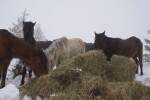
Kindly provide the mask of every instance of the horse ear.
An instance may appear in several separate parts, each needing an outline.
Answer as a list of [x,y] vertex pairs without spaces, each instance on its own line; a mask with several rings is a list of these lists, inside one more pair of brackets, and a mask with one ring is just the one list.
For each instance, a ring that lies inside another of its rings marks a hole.
[[35,22],[34,24],[33,22],[33,26],[37,23]]
[[25,22],[23,20],[23,25],[25,25]]
[[94,30],[95,35],[97,35],[97,34]]
[[104,32],[101,34],[105,35],[105,29]]

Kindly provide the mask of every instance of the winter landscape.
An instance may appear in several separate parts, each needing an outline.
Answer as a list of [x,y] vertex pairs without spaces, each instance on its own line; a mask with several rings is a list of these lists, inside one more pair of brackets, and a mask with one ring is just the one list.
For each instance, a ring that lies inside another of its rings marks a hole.
[[[9,31],[14,35],[22,39],[23,37],[23,21],[29,21],[33,22],[34,32],[34,37],[36,41],[48,41],[50,42],[62,37],[67,37],[68,39],[73,38],[79,38],[85,42],[90,44],[94,43],[95,35],[94,33],[98,33],[105,32],[108,37],[126,39],[132,36],[139,38],[143,44],[143,75],[137,74],[135,75],[134,80],[142,85],[150,87],[150,28],[150,0],[114,0],[110,1],[106,0],[60,0],[62,1],[56,0],[14,0],[1,0],[0,7],[0,13],[1,11],[0,20],[0,29],[5,29]],[[6,86],[0,90],[0,100],[32,100],[31,96],[24,95],[19,91],[22,75],[14,77],[14,73],[13,70],[18,63],[20,59],[14,58],[11,62],[9,66],[7,71],[6,82]],[[28,79],[29,75],[26,74],[25,83],[28,83]],[[35,100],[43,100],[43,98],[37,96]],[[83,70],[77,67],[76,71],[82,72]],[[42,49],[46,49],[43,44],[40,44]],[[120,66],[122,64],[126,63],[120,61]],[[56,94],[52,94],[51,97],[56,96]],[[33,72],[32,80],[35,77]],[[94,61],[90,59],[89,62]],[[100,96],[99,99],[104,98]],[[147,98],[150,98],[149,94]],[[114,64],[110,66],[115,66]]]
[[[13,59],[10,65],[9,66],[9,70],[7,74],[6,87],[5,87],[2,89],[0,89],[0,100],[33,100],[28,96],[22,96],[21,93],[20,93],[18,88],[20,87],[21,75],[17,76],[14,80],[13,78],[13,74],[11,70],[12,70],[17,63],[18,61],[18,59]],[[142,63],[145,65],[143,67],[144,75],[140,76],[142,75],[136,74],[135,77],[135,81],[137,81],[141,83],[142,84],[147,85],[145,86],[150,86],[150,62],[146,62]],[[26,76],[26,81],[27,83],[28,79],[27,77],[29,76]],[[37,97],[37,100],[41,100],[41,98]]]

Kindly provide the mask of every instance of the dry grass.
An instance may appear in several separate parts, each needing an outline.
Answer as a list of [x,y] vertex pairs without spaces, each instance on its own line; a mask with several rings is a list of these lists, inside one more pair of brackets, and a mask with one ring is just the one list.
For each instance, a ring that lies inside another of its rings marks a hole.
[[[105,59],[106,59],[104,55],[101,51],[90,51],[90,52],[82,54],[71,59],[66,60],[62,62],[56,70],[52,71],[50,71],[48,75],[42,76],[40,78],[31,80],[26,84],[20,88],[21,89],[19,90],[35,99],[36,95],[53,100],[142,100],[149,99],[150,89],[150,88],[142,85],[138,83],[134,82],[135,72],[135,63],[129,59],[125,57],[119,56],[113,56],[111,60],[111,62],[106,61]],[[52,94],[56,94],[55,96],[51,96]]]

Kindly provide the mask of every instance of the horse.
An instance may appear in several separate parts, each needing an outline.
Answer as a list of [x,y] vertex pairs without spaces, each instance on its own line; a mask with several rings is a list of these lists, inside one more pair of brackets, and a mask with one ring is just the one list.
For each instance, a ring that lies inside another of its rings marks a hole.
[[92,50],[93,43],[86,43],[85,41],[86,51],[87,53],[88,51]]
[[[48,63],[47,58],[43,50],[37,48],[32,46],[33,45],[29,44],[22,40],[16,37],[11,33],[7,30],[3,29],[0,29],[0,74],[2,79],[1,84],[1,88],[5,87],[5,83],[6,75],[8,67],[9,64],[13,57],[14,58],[18,58],[26,62],[33,70],[33,71],[37,77],[48,73],[47,67]],[[26,52],[29,51],[31,52]]]
[[[24,22],[23,20],[23,31],[24,41],[34,46],[36,46],[36,41],[34,37],[34,27],[36,23],[37,22],[33,23],[31,21],[29,22]],[[23,60],[24,65],[23,68],[22,75],[22,79],[20,85],[23,85],[24,83],[24,81],[26,73],[26,68],[27,66],[24,62]],[[30,68],[29,70],[29,77],[30,79],[32,75],[32,71]]]
[[36,41],[36,47],[41,49],[45,49],[44,50],[48,48],[52,43],[52,41]]
[[23,34],[25,42],[29,42],[27,43],[34,45],[35,47],[36,43],[36,42],[34,38],[34,27],[36,23],[37,22],[33,23],[31,21],[29,22],[24,22],[23,20]]
[[47,69],[48,63],[47,58],[43,50],[37,48],[32,46],[33,45],[29,44],[22,40],[16,37],[11,33],[7,30],[3,29],[0,29],[0,73],[2,80],[1,79],[1,84],[0,88],[6,87],[5,86],[5,82],[7,70],[10,63],[13,57],[14,58],[18,58],[22,60],[30,66],[37,77],[42,76],[40,75],[48,74],[48,70]]
[[[13,76],[13,80],[16,76],[21,75],[22,75],[23,71],[22,65],[23,67],[24,65],[23,61],[20,60],[15,66],[14,70],[13,68],[12,70],[14,74]],[[53,41],[36,41],[36,47],[40,49],[44,49],[44,50],[50,46],[52,42]],[[25,39],[21,38],[19,38],[23,40]],[[30,71],[29,72],[30,74]],[[30,78],[30,77],[29,76],[29,78]]]
[[54,41],[53,42],[45,51],[45,53],[47,56],[47,57],[49,64],[49,70],[54,69],[52,70],[56,69],[61,62],[62,61],[66,59],[72,58],[72,57],[85,52],[85,44],[81,39],[77,38],[67,39],[66,37],[62,37],[58,39],[57,39]]
[[130,58],[132,58],[135,62],[137,64],[136,73],[138,73],[138,63],[140,63],[140,71],[141,69],[140,75],[143,75],[143,62],[142,64],[143,56],[143,45],[140,39],[134,36],[128,38],[124,40],[119,38],[114,38],[108,37],[105,35],[105,31],[102,33],[96,33],[95,31],[95,40],[93,45],[93,49],[99,49],[103,50],[103,51],[107,58],[105,59],[108,61],[110,61],[113,54],[120,55]]

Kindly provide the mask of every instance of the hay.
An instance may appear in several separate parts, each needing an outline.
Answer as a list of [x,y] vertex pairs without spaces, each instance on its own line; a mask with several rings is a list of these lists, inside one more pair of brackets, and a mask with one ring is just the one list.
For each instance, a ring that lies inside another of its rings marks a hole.
[[136,65],[133,61],[126,57],[114,55],[111,59],[111,61],[107,63],[109,64],[106,71],[108,71],[104,74],[106,74],[110,81],[120,81],[118,82],[125,81],[133,81],[135,76]]
[[140,84],[141,83],[133,82],[109,82],[107,86],[107,90],[106,93],[107,91],[105,98],[107,100],[141,100],[141,98],[147,97],[149,95],[150,91],[150,87],[145,86]]
[[[133,62],[129,59],[125,57],[119,56],[113,56],[111,60],[111,62],[106,61],[106,59],[104,55],[101,51],[90,51],[90,52],[79,55],[71,59],[65,60],[61,63],[57,69],[53,71],[50,71],[48,75],[42,76],[40,78],[31,80],[26,84],[20,88],[21,92],[30,96],[34,99],[38,96],[54,100],[88,100],[86,99],[99,100],[131,100],[137,98],[144,99],[149,97],[148,93],[149,93],[150,89],[149,88],[138,83],[134,83],[135,71],[135,63]],[[58,94],[54,96],[50,96],[53,94]]]

